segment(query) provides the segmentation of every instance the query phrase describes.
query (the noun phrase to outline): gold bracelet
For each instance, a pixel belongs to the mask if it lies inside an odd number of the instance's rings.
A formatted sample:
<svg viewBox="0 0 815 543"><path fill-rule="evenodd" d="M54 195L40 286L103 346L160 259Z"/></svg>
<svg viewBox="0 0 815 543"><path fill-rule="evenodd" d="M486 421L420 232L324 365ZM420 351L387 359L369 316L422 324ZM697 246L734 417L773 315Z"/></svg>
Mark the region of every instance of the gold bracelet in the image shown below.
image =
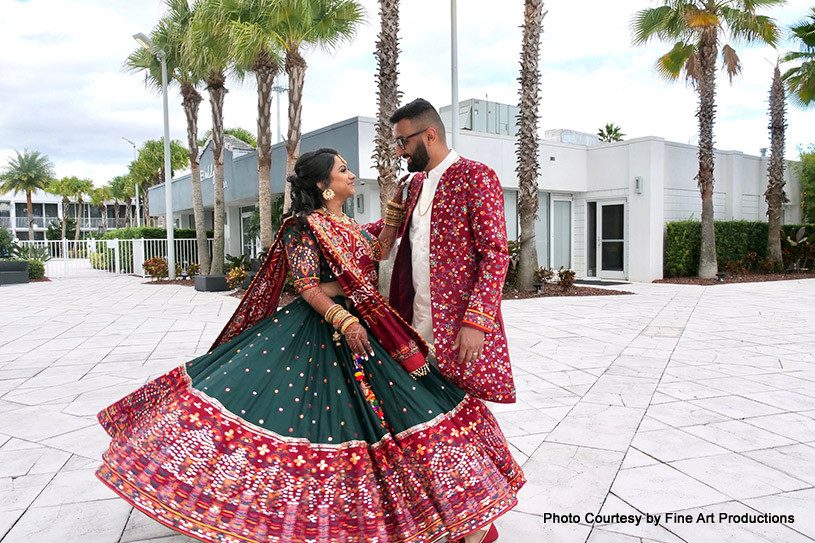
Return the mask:
<svg viewBox="0 0 815 543"><path fill-rule="evenodd" d="M334 304L326 311L324 315L325 319L328 323L333 321L333 317L336 312L342 309L342 306L339 304Z"/></svg>
<svg viewBox="0 0 815 543"><path fill-rule="evenodd" d="M396 211L403 211L405 206L402 204L397 203L391 200L387 202L387 207L388 209L392 209Z"/></svg>
<svg viewBox="0 0 815 543"><path fill-rule="evenodd" d="M350 316L350 318L347 318L343 323L340 329L340 333L344 335L347 329L351 324L355 323L359 323L359 319L354 316Z"/></svg>
<svg viewBox="0 0 815 543"><path fill-rule="evenodd" d="M341 325L344 320L350 316L350 314L346 309L342 309L334 315L332 320L332 324L336 330L339 330Z"/></svg>

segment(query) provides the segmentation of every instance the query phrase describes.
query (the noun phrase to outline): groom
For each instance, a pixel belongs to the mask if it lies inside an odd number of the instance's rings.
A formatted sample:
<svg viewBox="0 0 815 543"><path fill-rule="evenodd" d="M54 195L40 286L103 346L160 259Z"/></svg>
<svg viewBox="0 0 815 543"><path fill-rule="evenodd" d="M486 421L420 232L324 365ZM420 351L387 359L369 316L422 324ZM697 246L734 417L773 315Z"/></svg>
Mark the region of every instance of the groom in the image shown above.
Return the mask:
<svg viewBox="0 0 815 543"><path fill-rule="evenodd" d="M447 146L445 129L437 110L426 100L419 98L397 110L391 117L397 156L406 160L408 172L415 172L409 184L405 204L406 219L399 233L402 239L396 257L390 292L390 303L434 349L438 367L443 375L478 398L499 403L514 403L515 390L500 307L502 290L509 260L502 188L495 172L484 164L463 158Z"/></svg>

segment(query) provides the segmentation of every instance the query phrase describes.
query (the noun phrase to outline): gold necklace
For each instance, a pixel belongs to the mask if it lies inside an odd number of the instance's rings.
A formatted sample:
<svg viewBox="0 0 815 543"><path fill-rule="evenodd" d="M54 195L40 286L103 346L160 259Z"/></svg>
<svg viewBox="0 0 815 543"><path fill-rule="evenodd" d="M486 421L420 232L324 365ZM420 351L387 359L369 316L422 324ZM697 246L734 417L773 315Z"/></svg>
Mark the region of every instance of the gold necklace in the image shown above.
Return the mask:
<svg viewBox="0 0 815 543"><path fill-rule="evenodd" d="M421 195L421 190L419 196L417 200L416 206L418 215L424 217L429 211L432 207L433 203L434 195L430 195L430 202L424 212L421 211L420 205ZM426 174L425 179L425 183L428 179ZM423 188L428 185L423 184Z"/></svg>
<svg viewBox="0 0 815 543"><path fill-rule="evenodd" d="M351 224L352 219L343 213L340 215L338 215L329 210L324 206L321 209L325 215L334 219L341 223Z"/></svg>

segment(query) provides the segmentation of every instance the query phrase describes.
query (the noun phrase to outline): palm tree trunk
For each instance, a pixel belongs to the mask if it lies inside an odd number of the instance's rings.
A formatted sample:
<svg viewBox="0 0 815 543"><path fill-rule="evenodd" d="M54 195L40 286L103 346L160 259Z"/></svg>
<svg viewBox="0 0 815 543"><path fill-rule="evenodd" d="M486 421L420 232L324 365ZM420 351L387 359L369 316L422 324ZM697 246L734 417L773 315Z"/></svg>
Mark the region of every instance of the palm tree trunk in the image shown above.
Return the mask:
<svg viewBox="0 0 815 543"><path fill-rule="evenodd" d="M103 203L99 205L100 211L101 212L102 228L104 234L107 230L107 217L108 219L107 205Z"/></svg>
<svg viewBox="0 0 815 543"><path fill-rule="evenodd" d="M82 207L83 201L81 197L77 197L77 218L75 230L75 237L74 241L78 241L80 236L81 225L82 217Z"/></svg>
<svg viewBox="0 0 815 543"><path fill-rule="evenodd" d="M776 271L783 271L783 261L781 249L781 235L782 207L784 202L788 201L784 191L784 152L786 123L785 118L785 90L779 67L776 64L770 95L770 115L771 153L768 168L768 186L765 192L765 197L768 208L768 258Z"/></svg>
<svg viewBox="0 0 815 543"><path fill-rule="evenodd" d="M66 235L67 233L67 226L68 210L69 200L67 197L63 197L62 203L63 209L63 213L61 235L61 239L67 239Z"/></svg>
<svg viewBox="0 0 815 543"><path fill-rule="evenodd" d="M125 225L128 229L132 227L132 198L128 198L125 202Z"/></svg>
<svg viewBox="0 0 815 543"><path fill-rule="evenodd" d="M149 186L150 186L146 180L145 182L140 183L140 192L139 197L136 198L136 208L141 207L143 222L144 226L150 226L148 221L150 216L149 205L148 190Z"/></svg>
<svg viewBox="0 0 815 543"><path fill-rule="evenodd" d="M377 61L378 69L375 76L377 83L377 103L378 107L373 158L375 167L378 172L378 179L380 202L380 216L384 218L388 200L394 195L399 165L393 141L392 127L389 118L400 105L401 95L398 84L399 41L399 0L379 0L380 32L377 37L374 55ZM378 289L386 296L390 286L396 252L392 251L390 258L379 263L379 278Z"/></svg>
<svg viewBox="0 0 815 543"><path fill-rule="evenodd" d="M193 207L193 214L196 233L196 244L199 268L203 274L209 273L210 265L210 259L208 242L206 234L206 227L200 176L200 164L198 158L197 127L198 115L200 103L203 99L194 86L188 83L184 83L181 90L182 98L182 105L186 115L187 123L188 146L191 172L191 183Z"/></svg>
<svg viewBox="0 0 815 543"><path fill-rule="evenodd" d="M713 197L714 185L714 158L713 129L715 117L715 80L717 51L716 38L717 26L703 31L699 45L699 59L701 74L698 86L700 102L697 114L699 125L699 146L698 150L699 168L697 179L702 201L701 224L701 244L698 277L703 278L714 278L718 270L715 238Z"/></svg>
<svg viewBox="0 0 815 543"><path fill-rule="evenodd" d="M299 155L301 132L301 120L303 89L307 64L297 49L289 49L286 54L285 67L289 81L289 99L288 114L289 122L286 141L287 157L286 170L287 176L293 173L295 163ZM287 182L285 189L284 198L284 212L288 211L291 206L291 199L290 186Z"/></svg>
<svg viewBox="0 0 815 543"><path fill-rule="evenodd" d="M33 211L32 194L31 190L26 190L27 215L28 219L28 229L29 241L34 241L34 229L33 224L34 220L33 215Z"/></svg>
<svg viewBox="0 0 815 543"><path fill-rule="evenodd" d="M543 18L545 14L542 0L525 0L525 8L521 57L519 134L516 153L518 158L516 170L519 177L520 250L518 268L518 286L520 290L529 291L534 290L535 271L538 266L538 257L536 247L535 221L537 217L538 203L538 188L537 179L539 170L538 153L538 120L540 77L538 62Z"/></svg>
<svg viewBox="0 0 815 543"><path fill-rule="evenodd" d="M253 70L256 76L258 101L257 135L258 145L257 149L258 171L260 233L260 244L263 251L272 246L274 234L272 230L271 209L272 205L270 179L270 174L272 158L271 152L271 113L272 87L276 76L279 71L279 66L271 60L270 54L263 50L256 60L253 66Z"/></svg>
<svg viewBox="0 0 815 543"><path fill-rule="evenodd" d="M212 72L208 81L207 89L209 93L213 120L212 137L213 160L215 169L214 188L214 246L210 274L217 275L223 274L224 270L225 235L224 230L224 176L223 153L224 138L223 129L223 107L225 94L229 91L224 87L225 79L223 72Z"/></svg>

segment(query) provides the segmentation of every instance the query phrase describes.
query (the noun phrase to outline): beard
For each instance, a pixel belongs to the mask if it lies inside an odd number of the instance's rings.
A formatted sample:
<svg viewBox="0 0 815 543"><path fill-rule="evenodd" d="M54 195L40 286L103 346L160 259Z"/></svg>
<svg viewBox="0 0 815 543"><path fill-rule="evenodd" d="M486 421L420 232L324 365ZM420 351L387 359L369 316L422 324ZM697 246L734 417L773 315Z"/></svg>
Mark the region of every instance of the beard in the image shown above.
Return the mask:
<svg viewBox="0 0 815 543"><path fill-rule="evenodd" d="M410 155L410 160L407 164L407 170L410 172L415 172L424 171L429 162L429 156L425 145L423 141L419 141L416 145L414 151Z"/></svg>

